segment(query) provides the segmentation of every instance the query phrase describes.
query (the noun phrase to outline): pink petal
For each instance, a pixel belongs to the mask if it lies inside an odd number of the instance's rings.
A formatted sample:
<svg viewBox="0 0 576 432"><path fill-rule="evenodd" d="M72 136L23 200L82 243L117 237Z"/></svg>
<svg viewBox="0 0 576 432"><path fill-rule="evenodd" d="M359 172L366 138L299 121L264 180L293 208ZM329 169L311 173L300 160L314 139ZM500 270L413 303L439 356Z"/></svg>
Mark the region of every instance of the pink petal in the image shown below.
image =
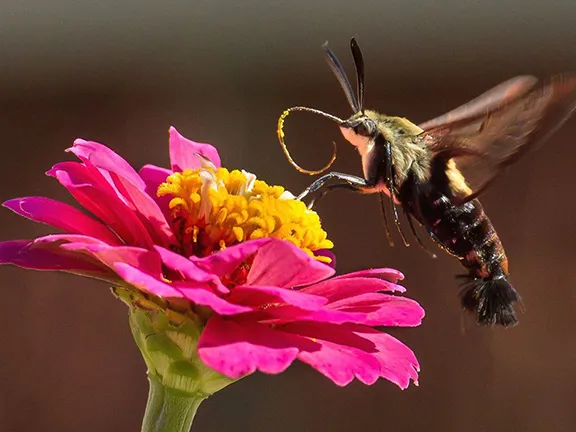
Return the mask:
<svg viewBox="0 0 576 432"><path fill-rule="evenodd" d="M404 389L408 386L411 379L417 383L417 372L419 365L412 351L401 342L389 335L365 326L353 324L343 324L339 325L310 323L297 323L285 325L283 330L318 340L322 345L327 344L329 348L336 348L331 359L329 355L324 356L325 362L318 364L325 369L321 371L331 378L339 373L348 378L353 371L344 372L337 369L351 365L341 362L340 356L342 351L347 352L352 349L355 354L358 350L362 351L376 359L380 365L379 376L387 379ZM298 356L302 361L306 361L316 368L314 352L310 355L302 353ZM354 375L360 378L354 370ZM333 370L325 370L329 367Z"/></svg>
<svg viewBox="0 0 576 432"><path fill-rule="evenodd" d="M399 271L394 269L388 268L377 268L371 269L363 270L342 275L336 277L335 279L351 278L362 277L380 278L388 281L394 283L404 279L404 275Z"/></svg>
<svg viewBox="0 0 576 432"><path fill-rule="evenodd" d="M161 258L163 263L170 269L178 271L185 278L189 281L212 285L215 290L223 294L229 293L230 291L227 287L223 285L219 277L209 272L203 270L193 262L181 255L175 253L164 248L156 246L155 249Z"/></svg>
<svg viewBox="0 0 576 432"><path fill-rule="evenodd" d="M91 162L95 166L117 174L130 182L140 190L144 191L145 187L145 183L138 174L127 161L109 148L99 143L91 141L86 141L82 139L76 139L72 148L68 149L82 160Z"/></svg>
<svg viewBox="0 0 576 432"><path fill-rule="evenodd" d="M334 253L327 249L320 249L322 250L318 250L314 251L314 255L317 257L326 257L331 259L332 260L328 263L324 263L335 269L336 267L336 257Z"/></svg>
<svg viewBox="0 0 576 432"><path fill-rule="evenodd" d="M232 304L217 295L204 285L179 282L169 283L165 283L159 279L160 274L150 274L143 270L122 262L114 264L113 268L125 281L143 291L166 298L185 298L196 304L209 307L217 313L223 315L233 315L251 311L253 308Z"/></svg>
<svg viewBox="0 0 576 432"><path fill-rule="evenodd" d="M317 310L327 302L326 298L322 297L284 288L264 286L235 286L227 299L231 302L238 304L249 305L255 307L278 303L284 303L292 305L305 310Z"/></svg>
<svg viewBox="0 0 576 432"><path fill-rule="evenodd" d="M101 240L93 237L79 234L52 234L36 238L34 241L35 244L54 244L58 246L68 243L79 243L91 245L101 245L105 247L112 247L107 244Z"/></svg>
<svg viewBox="0 0 576 432"><path fill-rule="evenodd" d="M268 307L246 315L243 319L264 322L270 324L283 324L293 322L320 322L337 324L348 323L353 323L371 326L394 326L411 327L420 325L424 315L424 310L418 303L411 299L383 294L374 294L370 293L357 296L327 305L319 310L307 310L295 306L287 305L279 306L272 304Z"/></svg>
<svg viewBox="0 0 576 432"><path fill-rule="evenodd" d="M363 320L353 321L349 321L370 326L395 326L412 327L420 325L425 313L423 308L414 300L404 297L375 293L368 293L344 299L330 304L329 307L335 310L357 314L362 312L365 316Z"/></svg>
<svg viewBox="0 0 576 432"><path fill-rule="evenodd" d="M286 241L275 239L270 239L270 242L261 247L258 251L256 255L248 276L246 285L255 285L274 286L291 288L314 283L327 278L334 274L334 269L314 259L297 247Z"/></svg>
<svg viewBox="0 0 576 432"><path fill-rule="evenodd" d="M145 190L146 184L134 169L121 157L105 146L98 143L78 139L70 150L88 165L96 167L111 182L113 187L134 212L138 214L142 223L153 237L156 244L168 245L175 242L175 237L164 215L156 202Z"/></svg>
<svg viewBox="0 0 576 432"><path fill-rule="evenodd" d="M317 344L309 340L279 331L272 330L269 326L248 322L240 323L214 315L209 320L200 338L198 345L198 353L202 361L211 368L233 379L239 378L252 373L257 370L265 373L276 374L284 371L295 359L301 349L312 351L320 348Z"/></svg>
<svg viewBox="0 0 576 432"><path fill-rule="evenodd" d="M76 256L86 261L98 264L102 264L115 271L115 267L118 263L125 264L136 267L141 271L150 274L161 275L162 267L160 257L155 252L145 249L128 246L111 246L97 239L81 235L61 234L55 234L38 238L34 240L34 245L55 248L65 253ZM116 274L110 273L114 275L111 279L115 281L121 280Z"/></svg>
<svg viewBox="0 0 576 432"><path fill-rule="evenodd" d="M153 276L137 268L125 263L119 262L114 264L113 265L113 269L122 279L138 289L142 291L162 297L171 298L183 298L184 296L181 292L170 285L159 280L160 274Z"/></svg>
<svg viewBox="0 0 576 432"><path fill-rule="evenodd" d="M299 323L295 324L289 324L284 327L286 331L310 338L318 342L322 346L321 350L300 352L298 357L301 361L306 362L340 386L344 386L350 383L355 377L365 384L372 384L380 377L381 367L377 358L372 355L374 351L374 344L351 331L343 325L336 325L312 323Z"/></svg>
<svg viewBox="0 0 576 432"><path fill-rule="evenodd" d="M105 280L116 280L115 275L105 267L81 257L76 254L54 247L38 245L29 240L16 240L12 241L0 242L0 264L12 264L26 269L43 270L62 271Z"/></svg>
<svg viewBox="0 0 576 432"><path fill-rule="evenodd" d="M170 157L172 170L176 172L181 172L187 169L200 168L202 164L196 153L200 154L208 159L217 167L221 166L220 158L216 148L209 144L199 143L189 140L181 135L173 126L169 130L169 135Z"/></svg>
<svg viewBox="0 0 576 432"><path fill-rule="evenodd" d="M304 351L299 353L298 359L308 364L330 379L336 384L340 386L347 386L355 377L365 384L370 385L377 381L380 376L380 364L376 358L359 349L326 341L320 341L322 349L311 352Z"/></svg>
<svg viewBox="0 0 576 432"><path fill-rule="evenodd" d="M113 245L120 244L118 237L111 232L106 226L90 217L73 207L57 201L42 197L26 197L24 198L14 199L4 202L3 205L16 213L34 221L47 224L67 232L82 234L95 237Z"/></svg>
<svg viewBox="0 0 576 432"><path fill-rule="evenodd" d="M109 246L101 244L92 244L75 242L61 245L60 248L71 251L81 252L101 262L112 269L116 263L123 263L135 267L150 274L161 274L161 262L160 258L155 252L145 249L129 246Z"/></svg>
<svg viewBox="0 0 576 432"><path fill-rule="evenodd" d="M157 191L159 186L166 181L167 177L173 173L171 170L153 165L154 164L147 164L142 167L139 172L139 176L141 177L145 184L145 189L149 194L150 196L155 197L157 196Z"/></svg>
<svg viewBox="0 0 576 432"><path fill-rule="evenodd" d="M247 321L255 321L272 325L284 324L303 321L308 322L321 322L337 324L346 323L362 323L366 318L366 313L358 313L334 310L324 308L317 310L308 310L290 305L285 305L277 306L273 305L244 315L238 320Z"/></svg>
<svg viewBox="0 0 576 432"><path fill-rule="evenodd" d="M128 208L99 172L79 163L73 162L64 162L55 165L47 174L56 178L76 199L79 203L109 226L127 243L134 245L152 247L153 242L148 232L132 209Z"/></svg>
<svg viewBox="0 0 576 432"><path fill-rule="evenodd" d="M120 192L130 205L133 211L139 215L142 223L154 239L155 243L167 246L176 243L175 236L164 214L156 202L145 192L138 189L130 183L112 173L111 174L117 187Z"/></svg>
<svg viewBox="0 0 576 432"><path fill-rule="evenodd" d="M214 274L220 277L227 275L234 271L237 267L253 255L264 245L268 244L273 239L269 238L260 239L247 241L227 248L225 250L214 253L205 258L190 257L190 260L203 270Z"/></svg>
<svg viewBox="0 0 576 432"><path fill-rule="evenodd" d="M40 237L33 240L33 248L44 248L52 250L59 254L66 256L73 256L81 260L91 263L100 267L103 264L110 268L110 266L101 260L88 250L91 248L95 248L114 249L118 247L110 246L104 242L93 237L75 234L52 234L46 236ZM112 275L106 278L108 280L117 281L119 278L112 272L106 269L106 275Z"/></svg>
<svg viewBox="0 0 576 432"><path fill-rule="evenodd" d="M170 170L152 165L146 165L139 170L139 174L145 183L145 192L154 199L163 213L167 220L170 220L170 216L169 203L172 197L166 196L158 197L157 192L160 185L161 184L166 181L167 177L173 172Z"/></svg>
<svg viewBox="0 0 576 432"><path fill-rule="evenodd" d="M311 294L321 295L327 298L332 302L366 293L381 291L404 292L405 288L399 285L381 279L365 277L350 277L346 278L340 277L336 277L318 283L308 287L302 288L302 291Z"/></svg>
<svg viewBox="0 0 576 432"><path fill-rule="evenodd" d="M185 282L174 282L172 285L181 291L185 298L196 304L209 307L215 312L220 315L234 315L241 314L252 311L252 307L235 304L213 292L208 286L202 286L195 283L193 284Z"/></svg>
<svg viewBox="0 0 576 432"><path fill-rule="evenodd" d="M396 384L403 389L408 388L411 379L418 386L418 372L420 369L419 364L412 350L397 339L388 334L363 326L348 324L347 327L358 335L374 343L376 350L375 356L379 361L381 365L381 376Z"/></svg>

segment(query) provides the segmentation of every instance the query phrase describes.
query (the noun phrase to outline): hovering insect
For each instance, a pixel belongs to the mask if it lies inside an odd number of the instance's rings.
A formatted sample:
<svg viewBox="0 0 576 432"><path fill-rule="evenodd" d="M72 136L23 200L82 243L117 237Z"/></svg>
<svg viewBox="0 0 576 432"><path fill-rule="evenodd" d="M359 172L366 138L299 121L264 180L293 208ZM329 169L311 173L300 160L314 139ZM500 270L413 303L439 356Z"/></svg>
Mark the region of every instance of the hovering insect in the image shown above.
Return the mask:
<svg viewBox="0 0 576 432"><path fill-rule="evenodd" d="M301 168L292 158L285 144L283 128L285 119L291 111L310 111L337 122L346 140L355 147L361 156L364 178L333 171L317 179L298 198L311 198L309 208L330 190L342 188L364 193L379 193L388 241L393 246L385 212L385 196L389 196L395 224L404 243L409 246L399 222L397 206L402 207L417 242L425 248L414 227L413 218L420 224L439 247L457 258L467 271L461 292L461 303L464 309L475 313L479 324L509 326L516 325L517 319L513 305L520 297L509 281L508 261L499 237L477 198L488 188L503 169L513 163L528 150L545 140L568 119L576 107L576 74L559 75L542 82L531 76L519 76L502 83L473 100L441 116L418 126L405 118L384 115L364 108L364 65L362 53L354 37L350 44L355 65L357 81L357 98L340 62L327 45L323 45L327 61L339 82L354 113L351 117L345 120L312 108L296 107L285 110L278 121L278 136L286 157L295 168L310 175L319 174L327 170L335 159L335 150L329 163L320 170L312 171Z"/></svg>

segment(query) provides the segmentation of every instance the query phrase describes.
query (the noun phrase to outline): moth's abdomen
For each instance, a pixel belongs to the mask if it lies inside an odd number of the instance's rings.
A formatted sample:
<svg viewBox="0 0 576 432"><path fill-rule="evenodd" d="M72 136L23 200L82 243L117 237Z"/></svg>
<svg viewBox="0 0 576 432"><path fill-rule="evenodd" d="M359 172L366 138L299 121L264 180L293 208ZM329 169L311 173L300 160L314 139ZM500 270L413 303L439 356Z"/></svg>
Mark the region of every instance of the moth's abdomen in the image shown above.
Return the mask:
<svg viewBox="0 0 576 432"><path fill-rule="evenodd" d="M428 231L430 235L441 248L458 258L468 272L464 277L465 281L461 299L463 308L476 313L478 322L487 325L497 324L507 326L514 325L517 321L512 304L518 300L518 295L508 280L508 261L501 242L492 224L477 199L459 205L453 204L449 197L431 184L425 186L418 188L419 193L406 203L409 211Z"/></svg>
<svg viewBox="0 0 576 432"><path fill-rule="evenodd" d="M508 274L507 259L501 242L491 222L486 215L479 201L475 200L459 205L452 204L448 197L439 194L432 200L425 199L420 205L423 224L427 227L439 243L452 254L458 257L462 264L476 277L482 277L495 276L500 273Z"/></svg>

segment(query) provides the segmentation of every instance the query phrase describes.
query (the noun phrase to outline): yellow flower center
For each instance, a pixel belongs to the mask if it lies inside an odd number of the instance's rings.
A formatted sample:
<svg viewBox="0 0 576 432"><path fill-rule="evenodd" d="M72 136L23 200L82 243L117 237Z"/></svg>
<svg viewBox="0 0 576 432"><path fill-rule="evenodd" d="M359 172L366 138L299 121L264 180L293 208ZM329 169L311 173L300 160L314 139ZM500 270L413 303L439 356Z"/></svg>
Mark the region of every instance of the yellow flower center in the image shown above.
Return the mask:
<svg viewBox="0 0 576 432"><path fill-rule="evenodd" d="M315 251L332 248L333 244L327 237L317 214L280 186L270 186L263 181L257 180L253 174L237 170L229 171L224 168L205 167L196 169L190 169L172 174L158 187L158 196L172 196L169 205L172 217L172 225L178 239L181 253L186 256L194 255L201 257L243 241L271 237L287 240L322 262L330 262L330 258L314 255Z"/></svg>

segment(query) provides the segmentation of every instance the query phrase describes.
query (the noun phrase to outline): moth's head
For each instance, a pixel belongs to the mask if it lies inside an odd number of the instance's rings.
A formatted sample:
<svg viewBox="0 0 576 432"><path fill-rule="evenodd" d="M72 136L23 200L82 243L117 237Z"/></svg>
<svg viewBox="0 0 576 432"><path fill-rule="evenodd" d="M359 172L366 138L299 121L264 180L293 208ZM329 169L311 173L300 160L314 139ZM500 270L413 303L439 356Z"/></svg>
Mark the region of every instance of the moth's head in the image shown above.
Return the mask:
<svg viewBox="0 0 576 432"><path fill-rule="evenodd" d="M360 150L366 146L371 141L375 138L378 133L378 120L379 115L375 112L366 110L366 111L356 113L339 125L344 138L355 147Z"/></svg>

